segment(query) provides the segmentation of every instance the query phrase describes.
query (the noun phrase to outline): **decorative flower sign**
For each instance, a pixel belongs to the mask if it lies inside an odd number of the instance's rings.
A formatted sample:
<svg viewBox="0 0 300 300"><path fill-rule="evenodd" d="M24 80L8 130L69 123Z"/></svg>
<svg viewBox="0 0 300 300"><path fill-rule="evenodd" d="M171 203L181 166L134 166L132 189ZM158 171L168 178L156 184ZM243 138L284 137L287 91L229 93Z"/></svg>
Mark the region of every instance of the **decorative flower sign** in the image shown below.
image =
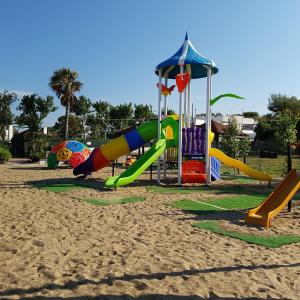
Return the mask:
<svg viewBox="0 0 300 300"><path fill-rule="evenodd" d="M184 73L176 75L176 83L178 90L178 92L182 93L186 87L190 80L190 74L188 73Z"/></svg>

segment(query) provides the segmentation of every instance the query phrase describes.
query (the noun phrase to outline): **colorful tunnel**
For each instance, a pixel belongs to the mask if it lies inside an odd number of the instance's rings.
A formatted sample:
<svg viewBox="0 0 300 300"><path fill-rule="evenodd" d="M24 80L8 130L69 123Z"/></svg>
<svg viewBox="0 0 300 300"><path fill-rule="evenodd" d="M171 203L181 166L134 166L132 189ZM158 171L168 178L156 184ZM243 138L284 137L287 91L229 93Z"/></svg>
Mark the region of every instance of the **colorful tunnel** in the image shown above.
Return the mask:
<svg viewBox="0 0 300 300"><path fill-rule="evenodd" d="M74 176L81 174L89 174L93 172L97 171L106 166L112 161L123 155L125 155L130 152L142 146L149 141L157 137L157 119L149 122L142 124L125 134L121 136L98 148L95 148L88 159L83 163L75 168L73 171Z"/></svg>

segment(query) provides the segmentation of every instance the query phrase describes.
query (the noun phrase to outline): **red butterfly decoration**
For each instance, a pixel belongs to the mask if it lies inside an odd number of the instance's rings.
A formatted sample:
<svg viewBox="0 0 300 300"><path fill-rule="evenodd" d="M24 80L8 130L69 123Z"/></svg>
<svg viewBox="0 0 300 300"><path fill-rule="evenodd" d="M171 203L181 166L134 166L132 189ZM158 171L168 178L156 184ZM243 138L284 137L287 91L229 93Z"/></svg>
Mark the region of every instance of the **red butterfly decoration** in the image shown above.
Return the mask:
<svg viewBox="0 0 300 300"><path fill-rule="evenodd" d="M162 94L165 96L171 95L171 94L175 87L175 85L170 86L169 88L167 87L163 84L161 84L162 88ZM159 83L157 83L157 87L159 88Z"/></svg>

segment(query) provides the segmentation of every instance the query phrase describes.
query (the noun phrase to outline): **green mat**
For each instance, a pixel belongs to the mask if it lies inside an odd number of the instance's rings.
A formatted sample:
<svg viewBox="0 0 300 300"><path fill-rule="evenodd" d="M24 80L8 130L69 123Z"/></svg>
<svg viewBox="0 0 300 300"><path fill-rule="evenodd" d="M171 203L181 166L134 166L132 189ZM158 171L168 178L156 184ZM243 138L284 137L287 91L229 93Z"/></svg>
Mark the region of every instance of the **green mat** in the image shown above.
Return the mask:
<svg viewBox="0 0 300 300"><path fill-rule="evenodd" d="M224 235L232 238L239 239L245 241L249 243L262 245L271 248L276 248L288 244L300 242L300 236L294 235L284 235L276 234L272 236L267 236L252 234L243 233L235 231L229 231L221 227L217 221L206 221L192 224L192 226L201 229L207 230L217 234Z"/></svg>
<svg viewBox="0 0 300 300"><path fill-rule="evenodd" d="M199 192L204 193L225 194L244 194L242 193L248 194L246 193L255 194L259 194L259 192L249 190L247 186L235 185L218 185L214 186L206 187L208 186L190 187L171 187L165 186L167 187L159 186L149 186L145 188L149 192L165 194L184 194L197 193Z"/></svg>
<svg viewBox="0 0 300 300"><path fill-rule="evenodd" d="M58 183L56 184L50 184L52 185L44 184L36 184L35 186L39 188L40 189L49 191L54 192L67 192L73 189L85 188L89 188L90 186L84 184L76 183Z"/></svg>
<svg viewBox="0 0 300 300"><path fill-rule="evenodd" d="M35 181L29 181L26 183L38 189L46 190L52 192L69 192L70 190L84 188L89 188L98 190L102 188L101 182L98 182L94 180L77 180L73 178L49 178L51 179L47 179Z"/></svg>
<svg viewBox="0 0 300 300"><path fill-rule="evenodd" d="M141 202L145 200L145 198L143 197L126 197L124 198L111 200L101 199L83 199L81 200L90 204L101 206L113 205L120 204L124 204L137 202Z"/></svg>
<svg viewBox="0 0 300 300"><path fill-rule="evenodd" d="M246 176L241 175L225 174L221 174L221 179L225 180L229 180L240 183L255 183L258 181L254 179Z"/></svg>
<svg viewBox="0 0 300 300"><path fill-rule="evenodd" d="M200 200L180 200L174 201L169 204L173 207L199 215L200 214L204 214L210 212L216 212L226 210L230 210L234 209L236 210L247 209L255 207L259 204L265 199L266 195L243 195L231 197L226 197L218 199L214 199L210 200L206 199Z"/></svg>

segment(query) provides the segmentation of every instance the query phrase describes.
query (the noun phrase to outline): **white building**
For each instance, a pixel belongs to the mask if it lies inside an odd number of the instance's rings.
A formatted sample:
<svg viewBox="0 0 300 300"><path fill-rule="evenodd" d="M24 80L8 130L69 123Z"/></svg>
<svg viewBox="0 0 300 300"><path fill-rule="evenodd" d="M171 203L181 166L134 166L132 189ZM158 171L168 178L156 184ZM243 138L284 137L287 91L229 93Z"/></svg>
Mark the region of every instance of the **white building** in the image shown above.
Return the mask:
<svg viewBox="0 0 300 300"><path fill-rule="evenodd" d="M14 124L15 125L11 124L13 125L9 125L8 129L5 130L5 141L11 142L11 141L13 137L14 133L19 133L25 130L27 130L27 127L22 127L18 125ZM43 127L43 134L46 135L48 134L48 127Z"/></svg>
<svg viewBox="0 0 300 300"><path fill-rule="evenodd" d="M13 136L14 132L14 125L9 125L9 128L5 130L5 140L9 142L10 142Z"/></svg>
<svg viewBox="0 0 300 300"><path fill-rule="evenodd" d="M254 130L257 125L257 121L251 118L246 118L241 115L218 115L216 116L212 115L211 117L213 121L215 121L224 125L228 125L229 121L229 118L233 117L237 122L239 130L243 133L247 134L249 136L250 140L254 140L255 136L256 135ZM205 116L206 115L202 114L200 115L196 115L194 119L194 123L197 127L205 123Z"/></svg>

